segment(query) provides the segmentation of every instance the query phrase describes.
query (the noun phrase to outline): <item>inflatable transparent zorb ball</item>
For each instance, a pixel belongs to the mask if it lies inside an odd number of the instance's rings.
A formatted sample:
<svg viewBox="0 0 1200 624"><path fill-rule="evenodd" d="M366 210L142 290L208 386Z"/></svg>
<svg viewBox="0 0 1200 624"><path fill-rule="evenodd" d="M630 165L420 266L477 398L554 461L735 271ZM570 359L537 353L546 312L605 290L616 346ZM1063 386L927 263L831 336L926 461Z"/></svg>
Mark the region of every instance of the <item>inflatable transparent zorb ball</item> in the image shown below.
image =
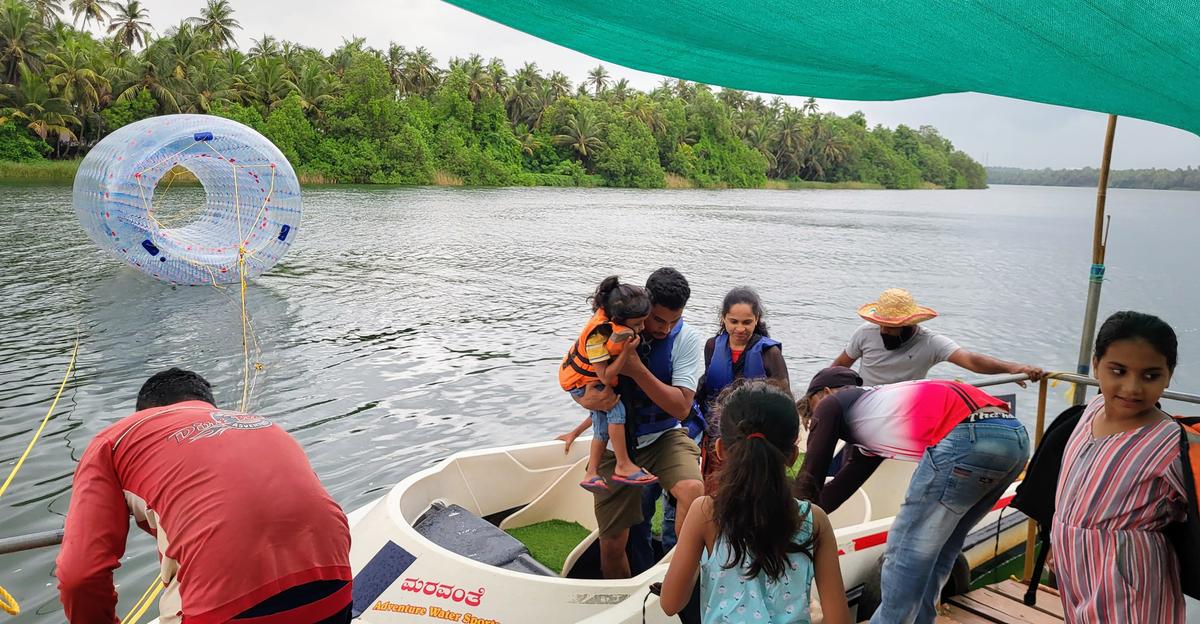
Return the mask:
<svg viewBox="0 0 1200 624"><path fill-rule="evenodd" d="M96 145L83 160L74 180L73 205L80 223L96 243L139 270L170 283L196 285L234 283L259 276L278 261L297 237L301 216L301 198L298 180L290 164L272 143L253 129L228 119L205 115L169 115L153 117L119 128ZM183 169L193 173L203 186L206 201L185 222L156 213L155 189L166 174L176 175Z"/></svg>

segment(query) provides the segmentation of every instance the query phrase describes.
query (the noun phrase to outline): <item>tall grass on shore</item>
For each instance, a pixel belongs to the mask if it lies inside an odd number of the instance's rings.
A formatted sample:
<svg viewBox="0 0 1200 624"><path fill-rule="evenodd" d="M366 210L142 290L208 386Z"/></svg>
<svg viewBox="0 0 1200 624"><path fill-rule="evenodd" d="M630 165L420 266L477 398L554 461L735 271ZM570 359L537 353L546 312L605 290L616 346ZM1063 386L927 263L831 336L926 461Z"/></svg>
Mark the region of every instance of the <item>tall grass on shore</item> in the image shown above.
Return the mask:
<svg viewBox="0 0 1200 624"><path fill-rule="evenodd" d="M19 162L0 161L0 181L11 182L64 182L69 183L73 181L80 162L79 160L72 160L56 161L47 160L43 161Z"/></svg>

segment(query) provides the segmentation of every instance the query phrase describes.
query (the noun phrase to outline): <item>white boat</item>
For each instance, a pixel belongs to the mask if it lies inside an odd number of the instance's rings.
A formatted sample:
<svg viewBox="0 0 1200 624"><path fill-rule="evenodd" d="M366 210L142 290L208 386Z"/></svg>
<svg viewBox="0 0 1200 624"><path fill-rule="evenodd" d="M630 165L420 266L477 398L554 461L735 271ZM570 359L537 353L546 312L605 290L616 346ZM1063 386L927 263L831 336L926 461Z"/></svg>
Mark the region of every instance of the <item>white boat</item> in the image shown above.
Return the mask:
<svg viewBox="0 0 1200 624"><path fill-rule="evenodd" d="M382 498L350 514L356 609L363 623L454 621L466 624L643 623L650 623L679 621L664 615L648 586L663 579L671 555L632 579L613 580L571 578L597 572L580 570L587 550L597 538L591 494L579 487L588 450L587 440L579 440L566 455L562 442L554 441L461 452L404 479ZM879 561L892 523L905 494L915 463L887 460L855 495L831 516L840 550L841 568L852 606L877 583ZM504 530L552 519L576 522L592 532L568 556L561 575L532 560ZM1015 484L981 523L964 550L975 565L1022 542L1025 524L1017 512L1004 512L1004 523L997 522L1002 509L1012 497Z"/></svg>

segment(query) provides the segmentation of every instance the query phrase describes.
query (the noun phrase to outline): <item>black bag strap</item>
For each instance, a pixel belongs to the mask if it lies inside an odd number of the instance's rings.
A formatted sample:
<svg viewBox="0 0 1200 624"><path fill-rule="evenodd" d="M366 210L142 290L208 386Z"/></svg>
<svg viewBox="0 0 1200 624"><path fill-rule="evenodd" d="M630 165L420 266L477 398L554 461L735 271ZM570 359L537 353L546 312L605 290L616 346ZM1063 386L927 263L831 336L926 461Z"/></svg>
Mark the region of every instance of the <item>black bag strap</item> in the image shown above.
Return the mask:
<svg viewBox="0 0 1200 624"><path fill-rule="evenodd" d="M1044 528L1039 526L1039 539L1041 546L1040 550L1036 558L1027 590L1023 598L1023 603L1027 606L1034 606L1036 603L1036 597L1041 578L1048 555L1050 551L1050 534L1048 526Z"/></svg>

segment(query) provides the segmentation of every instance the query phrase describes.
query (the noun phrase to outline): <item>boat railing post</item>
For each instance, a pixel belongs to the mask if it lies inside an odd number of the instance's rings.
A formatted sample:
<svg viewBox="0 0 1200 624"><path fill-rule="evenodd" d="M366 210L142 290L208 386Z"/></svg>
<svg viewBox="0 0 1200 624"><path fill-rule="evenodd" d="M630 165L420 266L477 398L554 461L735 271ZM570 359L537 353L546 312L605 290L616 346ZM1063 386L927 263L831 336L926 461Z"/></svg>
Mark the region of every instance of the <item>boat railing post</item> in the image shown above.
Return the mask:
<svg viewBox="0 0 1200 624"><path fill-rule="evenodd" d="M1027 520L1027 537L1024 560L1024 572L1023 579L1027 584L1032 578L1037 538L1037 527L1035 521ZM1035 429L1035 448L1041 441L1044 432L1045 418L1048 390L1048 377L1043 377L1039 382L1039 387Z"/></svg>
<svg viewBox="0 0 1200 624"><path fill-rule="evenodd" d="M61 543L65 532L61 529L53 530L4 538L0 538L0 555L57 545Z"/></svg>

